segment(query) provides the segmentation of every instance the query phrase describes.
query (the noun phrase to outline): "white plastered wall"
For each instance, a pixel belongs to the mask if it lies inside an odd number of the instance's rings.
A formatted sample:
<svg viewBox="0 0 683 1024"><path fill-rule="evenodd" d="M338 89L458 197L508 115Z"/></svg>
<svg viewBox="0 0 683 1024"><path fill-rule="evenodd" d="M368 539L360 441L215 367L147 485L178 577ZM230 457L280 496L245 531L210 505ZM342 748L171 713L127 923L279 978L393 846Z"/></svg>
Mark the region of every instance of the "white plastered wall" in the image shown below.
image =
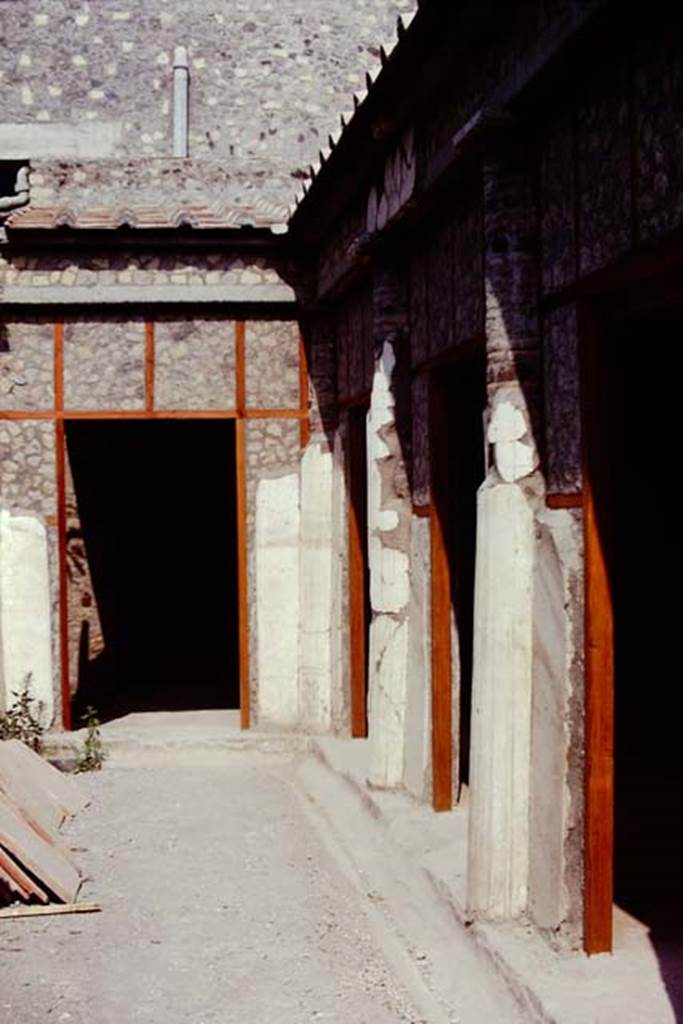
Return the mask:
<svg viewBox="0 0 683 1024"><path fill-rule="evenodd" d="M53 687L53 672L50 583L46 527L37 517L29 515L14 515L5 509L0 509L0 687L1 691L0 706L9 707L14 701L14 694L28 681L29 692L41 706L41 722L46 727L52 724L55 710Z"/></svg>

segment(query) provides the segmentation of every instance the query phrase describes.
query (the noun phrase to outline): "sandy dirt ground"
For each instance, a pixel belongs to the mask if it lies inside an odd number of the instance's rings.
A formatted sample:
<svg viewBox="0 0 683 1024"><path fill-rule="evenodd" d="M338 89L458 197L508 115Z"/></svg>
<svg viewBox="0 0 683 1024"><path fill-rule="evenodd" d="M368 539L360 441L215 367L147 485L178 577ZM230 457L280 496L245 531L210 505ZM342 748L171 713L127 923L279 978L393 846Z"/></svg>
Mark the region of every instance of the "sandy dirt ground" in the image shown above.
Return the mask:
<svg viewBox="0 0 683 1024"><path fill-rule="evenodd" d="M367 895L345 875L292 783L291 758L250 751L192 757L176 753L109 763L101 773L79 777L91 796L91 805L67 827L66 836L87 876L79 899L101 903L102 913L0 922L0 1021L4 1024L215 1024L300 1024L307 1021L364 1024L434 1024L400 958L393 958L367 908ZM462 1019L456 1009L439 1014L439 1019L455 1023ZM481 1024L493 1018L483 993ZM483 982L476 975L463 983L475 986Z"/></svg>

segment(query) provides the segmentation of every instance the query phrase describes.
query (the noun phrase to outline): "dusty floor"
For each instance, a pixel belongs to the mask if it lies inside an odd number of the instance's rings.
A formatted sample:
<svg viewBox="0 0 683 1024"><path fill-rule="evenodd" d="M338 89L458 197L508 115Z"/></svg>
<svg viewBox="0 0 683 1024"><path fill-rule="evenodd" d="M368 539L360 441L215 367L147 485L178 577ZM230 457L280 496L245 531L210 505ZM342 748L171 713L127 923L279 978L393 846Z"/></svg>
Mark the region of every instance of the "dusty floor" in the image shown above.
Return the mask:
<svg viewBox="0 0 683 1024"><path fill-rule="evenodd" d="M208 1024L214 1022L297 1024L306 1021L369 1024L518 1021L517 1011L498 1004L483 976L461 969L462 1007L441 1004L434 1014L402 952L395 954L395 937L385 942L369 894L351 880L295 785L292 758L250 751L192 753L169 751L109 762L102 773L80 777L92 796L91 806L68 828L68 839L89 876L79 898L101 902L103 913L3 922L0 928L0 1021L7 1024L66 1022L73 1024Z"/></svg>

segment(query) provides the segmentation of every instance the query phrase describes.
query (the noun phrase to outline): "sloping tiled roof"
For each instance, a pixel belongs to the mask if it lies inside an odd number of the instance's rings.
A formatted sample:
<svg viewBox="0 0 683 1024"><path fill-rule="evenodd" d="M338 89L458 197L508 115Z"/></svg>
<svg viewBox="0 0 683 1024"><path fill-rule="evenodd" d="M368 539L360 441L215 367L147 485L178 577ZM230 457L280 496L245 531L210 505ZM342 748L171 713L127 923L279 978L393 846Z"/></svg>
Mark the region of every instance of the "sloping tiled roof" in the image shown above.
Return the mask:
<svg viewBox="0 0 683 1024"><path fill-rule="evenodd" d="M6 225L13 230L40 229L46 230L65 227L77 230L111 230L126 227L137 229L172 229L188 227L198 230L253 228L267 229L286 224L289 212L285 206L257 200L253 205L237 206L214 204L191 203L180 205L152 205L78 208L70 205L26 206L14 212L6 221Z"/></svg>

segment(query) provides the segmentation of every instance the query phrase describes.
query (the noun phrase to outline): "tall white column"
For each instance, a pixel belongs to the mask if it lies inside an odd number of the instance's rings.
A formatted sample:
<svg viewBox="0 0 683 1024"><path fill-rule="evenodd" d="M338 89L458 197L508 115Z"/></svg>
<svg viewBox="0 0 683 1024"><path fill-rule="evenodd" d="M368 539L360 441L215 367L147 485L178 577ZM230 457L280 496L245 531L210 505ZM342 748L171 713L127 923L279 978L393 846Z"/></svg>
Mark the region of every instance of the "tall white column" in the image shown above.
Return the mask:
<svg viewBox="0 0 683 1024"><path fill-rule="evenodd" d="M28 515L13 515L5 509L0 509L0 685L3 691L0 704L9 707L14 701L14 694L28 681L29 693L42 705L41 720L46 728L53 722L55 708L52 649L51 598L46 529L38 518Z"/></svg>

